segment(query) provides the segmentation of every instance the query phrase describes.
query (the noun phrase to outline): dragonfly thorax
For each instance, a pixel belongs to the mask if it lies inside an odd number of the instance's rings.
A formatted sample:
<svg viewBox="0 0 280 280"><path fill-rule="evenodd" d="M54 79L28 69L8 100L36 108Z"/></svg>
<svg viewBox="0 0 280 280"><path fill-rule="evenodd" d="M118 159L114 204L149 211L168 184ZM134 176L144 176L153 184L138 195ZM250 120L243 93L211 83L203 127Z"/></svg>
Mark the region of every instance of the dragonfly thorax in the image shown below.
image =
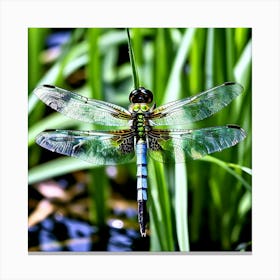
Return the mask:
<svg viewBox="0 0 280 280"><path fill-rule="evenodd" d="M141 112L134 112L133 116L133 120L132 124L131 129L134 130L137 142L140 138L141 139L145 141L147 132L150 128L149 126L147 117L149 113L149 107L146 112L146 114L140 111Z"/></svg>

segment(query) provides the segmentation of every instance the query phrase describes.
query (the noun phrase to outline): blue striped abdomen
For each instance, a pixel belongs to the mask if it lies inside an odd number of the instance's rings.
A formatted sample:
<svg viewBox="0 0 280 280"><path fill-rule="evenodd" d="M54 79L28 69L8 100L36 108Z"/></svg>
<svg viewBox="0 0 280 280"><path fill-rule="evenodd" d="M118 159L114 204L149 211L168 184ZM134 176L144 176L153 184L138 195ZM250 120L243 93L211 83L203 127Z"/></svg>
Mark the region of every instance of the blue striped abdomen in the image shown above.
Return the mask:
<svg viewBox="0 0 280 280"><path fill-rule="evenodd" d="M147 216L146 203L148 198L147 191L147 146L146 142L141 139L137 142L136 146L137 166L137 190L138 212L138 221L140 225L140 231L142 236L146 236L146 230Z"/></svg>

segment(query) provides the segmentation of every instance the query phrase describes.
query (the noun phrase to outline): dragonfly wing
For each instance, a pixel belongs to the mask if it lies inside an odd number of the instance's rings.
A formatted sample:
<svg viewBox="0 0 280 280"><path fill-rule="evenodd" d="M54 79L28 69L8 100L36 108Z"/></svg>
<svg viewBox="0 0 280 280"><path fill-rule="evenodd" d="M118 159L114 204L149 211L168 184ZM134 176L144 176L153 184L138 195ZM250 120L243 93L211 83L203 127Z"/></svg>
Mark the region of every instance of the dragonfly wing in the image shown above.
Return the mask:
<svg viewBox="0 0 280 280"><path fill-rule="evenodd" d="M197 95L177 101L171 102L157 108L152 112L151 117L150 125L154 126L157 125L180 125L202 120L212 115L220 110L226 106L235 98L243 92L243 88L240 84L232 82L228 82L219 86L212 88Z"/></svg>
<svg viewBox="0 0 280 280"><path fill-rule="evenodd" d="M48 85L38 86L34 91L35 95L42 100L42 101L53 109L71 118L79 120L85 122L98 124L102 125L113 126L128 126L128 122L131 118L130 112L123 108L114 104L98 100L90 99L70 91L65 90L54 86Z"/></svg>
<svg viewBox="0 0 280 280"><path fill-rule="evenodd" d="M96 165L109 165L130 162L134 156L134 136L130 130L123 130L106 132L90 131L60 130L51 130L49 131L45 131L39 134L36 139L37 144L51 151L81 159Z"/></svg>
<svg viewBox="0 0 280 280"><path fill-rule="evenodd" d="M174 162L184 162L190 159L198 159L204 156L230 147L235 145L241 141L247 136L244 130L238 126L234 125L226 125L228 126L213 127L200 129L180 130L182 129L174 130L164 130L154 129L150 132L148 137L149 149L149 155L154 159L158 161L165 162L169 161Z"/></svg>

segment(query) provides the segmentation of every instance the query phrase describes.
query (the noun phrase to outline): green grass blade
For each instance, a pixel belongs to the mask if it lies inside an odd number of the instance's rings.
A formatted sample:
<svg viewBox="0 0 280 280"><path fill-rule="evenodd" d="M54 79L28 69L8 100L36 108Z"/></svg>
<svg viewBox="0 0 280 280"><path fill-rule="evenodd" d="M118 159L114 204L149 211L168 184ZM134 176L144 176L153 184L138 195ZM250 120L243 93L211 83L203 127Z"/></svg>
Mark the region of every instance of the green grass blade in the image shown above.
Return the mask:
<svg viewBox="0 0 280 280"><path fill-rule="evenodd" d="M155 99L157 99L157 102L161 102L160 98L158 97L162 97L166 87L166 83L168 78L170 74L168 65L169 65L170 56L169 55L173 46L171 39L166 29L160 28L156 30L156 32L154 46L154 51L155 55L154 57L153 86L153 90L155 95Z"/></svg>
<svg viewBox="0 0 280 280"><path fill-rule="evenodd" d="M232 28L226 28L225 32L226 38L226 61L227 77L227 81L234 81L234 72L233 74L235 57L234 38L234 29Z"/></svg>
<svg viewBox="0 0 280 280"><path fill-rule="evenodd" d="M195 33L195 29L191 28L187 29L184 34L179 48L171 70L164 96L163 103L163 104L177 99L179 98L180 88L181 83L180 80L180 72L181 72L187 56L191 46L193 37Z"/></svg>
<svg viewBox="0 0 280 280"><path fill-rule="evenodd" d="M250 75L251 71L252 55L252 41L250 40L247 44L242 53L234 69L234 74L236 78L236 82L237 81L243 85L244 87L248 87L249 86L248 81L249 80L248 75Z"/></svg>
<svg viewBox="0 0 280 280"><path fill-rule="evenodd" d="M129 28L126 28L127 32L128 42L129 56L132 69L133 80L134 86L135 89L139 88L139 79L137 71L135 59L134 54L133 48L130 36Z"/></svg>
<svg viewBox="0 0 280 280"><path fill-rule="evenodd" d="M29 28L28 31L28 68L28 90L29 92L33 90L37 83L43 73L43 68L39 58L41 53L44 48L45 40L44 40L46 35L48 34L49 30L48 28Z"/></svg>
<svg viewBox="0 0 280 280"><path fill-rule="evenodd" d="M175 197L175 211L176 215L175 215L177 234L178 242L180 251L188 252L190 250L189 243L188 219L188 211L187 207L188 203L187 204L188 192L187 182L188 180L187 175L186 168L185 164L175 164L175 184L176 188Z"/></svg>
<svg viewBox="0 0 280 280"><path fill-rule="evenodd" d="M207 37L208 30L204 28L197 28L193 37L192 38L190 51L189 58L189 62L188 69L189 67L188 75L186 76L188 83L188 87L187 85L186 91L189 95L197 93L205 89L205 79L206 81L205 75L206 67L205 63L207 59L205 49L205 45L207 42ZM212 50L208 46L206 51ZM208 39L208 45L211 41Z"/></svg>
<svg viewBox="0 0 280 280"><path fill-rule="evenodd" d="M239 169L243 171L249 175L252 176L252 169L247 167L232 163L228 163L228 166L236 169Z"/></svg>
<svg viewBox="0 0 280 280"><path fill-rule="evenodd" d="M214 51L215 33L215 29L213 28L209 28L207 31L206 53L205 71L206 77L206 81L205 86L206 84L206 89L213 87L214 85L213 69L214 65Z"/></svg>
<svg viewBox="0 0 280 280"><path fill-rule="evenodd" d="M248 191L251 191L251 185L244 180L239 174L230 168L231 165L232 167L232 164L229 164L217 158L210 156L206 156L199 160L214 163L226 170L229 173L235 177ZM239 168L240 170L244 170L244 167L236 165L234 165L235 168ZM249 168L245 168L248 174L249 169L250 170Z"/></svg>
<svg viewBox="0 0 280 280"><path fill-rule="evenodd" d="M30 184L34 184L44 180L53 179L54 177L63 175L72 172L79 170L94 168L96 168L90 164L86 162L81 161L77 159L66 157L62 157L45 163L44 163L30 169L29 168L28 179L28 183Z"/></svg>
<svg viewBox="0 0 280 280"><path fill-rule="evenodd" d="M89 46L87 70L88 82L87 80L90 90L90 97L94 99L103 100L104 98L103 90L102 64L103 60L101 56L99 41L101 37L101 30L97 28L93 28L87 30L87 39ZM91 170L90 175L91 180L89 184L90 200L90 209L89 211L90 219L92 223L96 222L99 228L103 228L106 224L107 213L108 211L106 202L108 190L107 191L108 183L108 179L105 173L105 167L100 167L100 168ZM91 127L94 129L94 126Z"/></svg>
<svg viewBox="0 0 280 280"><path fill-rule="evenodd" d="M164 168L162 163L151 161L149 163L149 169L150 175L149 179L150 191L150 195L151 199L149 203L153 205L150 207L151 211L151 217L155 226L151 238L151 251L158 247L153 243L160 243L160 250L165 251L173 251L175 246L174 241L172 230L171 205L170 196L168 190L167 182L164 175Z"/></svg>

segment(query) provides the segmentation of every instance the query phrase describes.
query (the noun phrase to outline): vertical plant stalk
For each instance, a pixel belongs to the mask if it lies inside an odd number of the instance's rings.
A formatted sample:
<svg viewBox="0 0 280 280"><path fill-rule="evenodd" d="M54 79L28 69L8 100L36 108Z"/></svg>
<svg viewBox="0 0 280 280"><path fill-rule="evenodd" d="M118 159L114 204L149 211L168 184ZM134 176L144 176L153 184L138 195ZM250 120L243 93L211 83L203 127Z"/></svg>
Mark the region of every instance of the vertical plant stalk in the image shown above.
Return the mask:
<svg viewBox="0 0 280 280"><path fill-rule="evenodd" d="M188 205L187 201L188 197L187 172L187 168L185 164L177 164L175 170L175 180L176 190L175 195L176 225L178 242L180 251L186 252L190 251L189 239L188 218Z"/></svg>
<svg viewBox="0 0 280 280"><path fill-rule="evenodd" d="M95 222L101 230L106 224L107 212L107 206L105 202L107 201L107 192L108 180L105 174L105 167L98 167L90 170L90 176L91 180L89 184L90 202L90 219L93 224ZM102 63L99 45L99 41L101 34L100 29L96 28L91 28L93 29L88 29L87 38L89 45L89 55L88 70L87 68L89 80L88 81L91 94L90 98L99 99L103 100L102 91L103 93L102 82Z"/></svg>
<svg viewBox="0 0 280 280"><path fill-rule="evenodd" d="M180 79L180 74L190 50L192 41L194 37L196 30L197 29L192 28L188 28L185 32L182 38L182 40L171 69L163 100L162 99L163 104L167 103L168 102L173 101L178 98L180 98L180 90L181 86Z"/></svg>
<svg viewBox="0 0 280 280"><path fill-rule="evenodd" d="M187 192L188 188L187 183L188 177L187 170L184 164L174 164L175 176L175 188L176 192L175 197L176 203L175 210L175 214L177 233L177 237L179 245L181 251L189 251L189 240L188 223L187 208L188 210L187 201ZM179 48L174 61L171 71L166 89L164 98L163 103L166 103L180 97L181 82L180 81L180 73L191 48L191 46L196 30L197 29L190 28L185 31Z"/></svg>
<svg viewBox="0 0 280 280"><path fill-rule="evenodd" d="M134 87L135 89L139 88L139 79L137 70L135 60L132 44L130 36L129 28L125 29L127 30L128 44L129 56L131 64L132 70L133 79Z"/></svg>
<svg viewBox="0 0 280 280"><path fill-rule="evenodd" d="M213 71L214 63L214 51L215 33L214 28L209 28L207 31L206 51L205 64L206 85L206 89L213 87L214 83Z"/></svg>

